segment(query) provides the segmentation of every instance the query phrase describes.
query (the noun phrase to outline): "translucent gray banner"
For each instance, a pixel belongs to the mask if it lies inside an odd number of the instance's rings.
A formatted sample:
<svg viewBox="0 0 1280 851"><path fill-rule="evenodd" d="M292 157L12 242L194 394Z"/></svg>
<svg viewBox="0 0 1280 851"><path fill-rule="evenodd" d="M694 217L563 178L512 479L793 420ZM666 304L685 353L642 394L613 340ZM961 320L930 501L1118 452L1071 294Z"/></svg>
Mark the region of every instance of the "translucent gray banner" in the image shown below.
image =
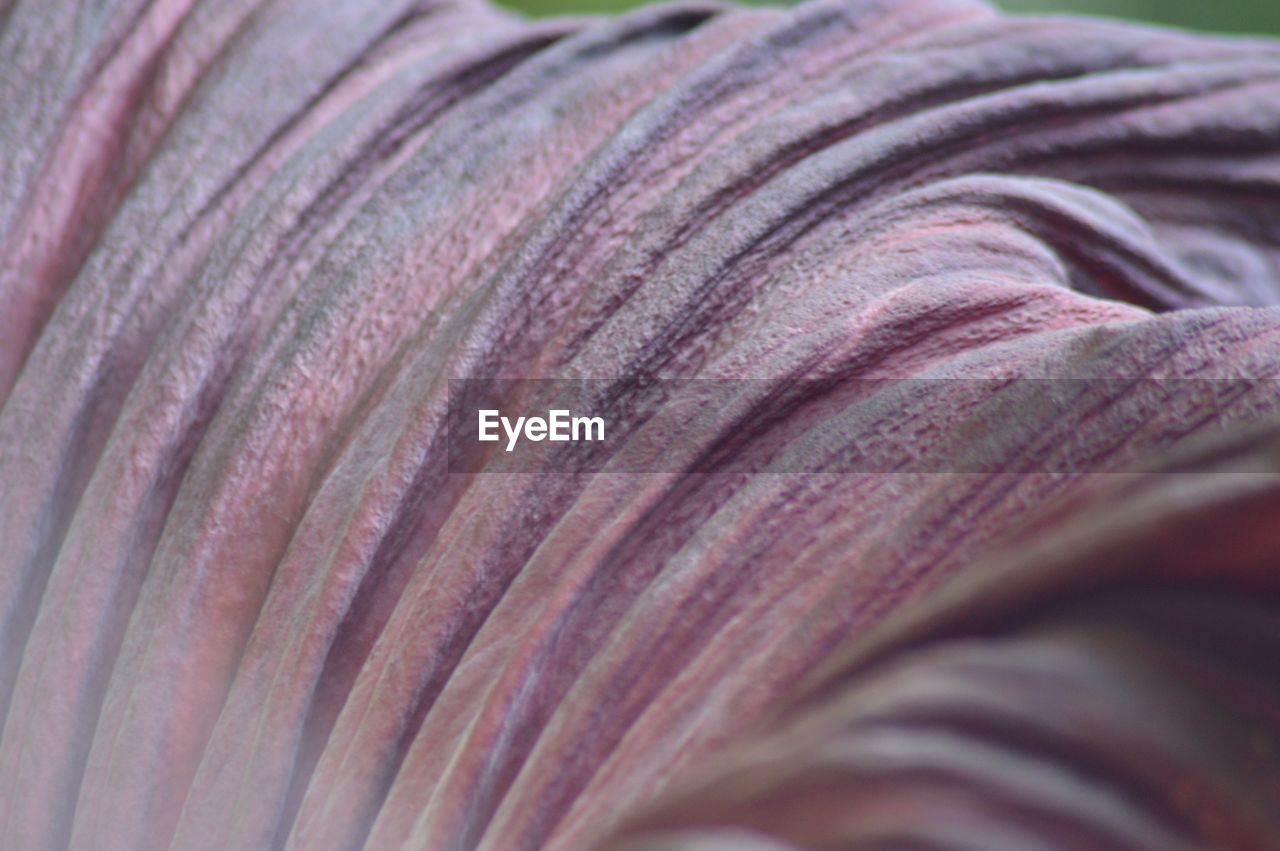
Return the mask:
<svg viewBox="0 0 1280 851"><path fill-rule="evenodd" d="M449 470L455 473L791 473L795 472L928 473L1126 472L1143 468L1155 454L1225 428L1272 418L1280 406L1280 382L1274 379L1032 378L980 379L832 378L793 380L757 379L596 379L582 380L476 379L449 381Z"/></svg>

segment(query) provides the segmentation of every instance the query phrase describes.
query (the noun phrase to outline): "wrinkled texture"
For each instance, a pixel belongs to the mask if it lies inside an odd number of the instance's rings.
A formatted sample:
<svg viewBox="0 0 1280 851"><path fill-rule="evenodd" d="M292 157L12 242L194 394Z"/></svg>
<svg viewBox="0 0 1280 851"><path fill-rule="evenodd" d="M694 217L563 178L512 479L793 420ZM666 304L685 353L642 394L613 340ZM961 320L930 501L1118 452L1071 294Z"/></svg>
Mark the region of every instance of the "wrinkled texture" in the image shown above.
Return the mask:
<svg viewBox="0 0 1280 851"><path fill-rule="evenodd" d="M1277 457L1280 302L1280 46L1075 19L1007 19L977 0L815 0L788 11L685 2L609 18L524 22L477 2L325 0L7 0L0 12L0 704L0 847L126 849L874 848L1267 847L1280 833ZM626 441L670 442L668 471L456 475L446 465L448 379L598 378ZM1030 410L1011 412L985 447L1002 473L854 473L841 467L849 449L961 463L976 451L965 423L989 422L1012 378L1136 379L1071 430ZM659 378L759 378L699 434L682 433L682 402ZM937 393L909 407L855 392L852 378L990 378L988 395ZM692 472L705 458L749 445L788 457L787 473ZM1228 398L1206 398L1195 378L1259 378Z"/></svg>

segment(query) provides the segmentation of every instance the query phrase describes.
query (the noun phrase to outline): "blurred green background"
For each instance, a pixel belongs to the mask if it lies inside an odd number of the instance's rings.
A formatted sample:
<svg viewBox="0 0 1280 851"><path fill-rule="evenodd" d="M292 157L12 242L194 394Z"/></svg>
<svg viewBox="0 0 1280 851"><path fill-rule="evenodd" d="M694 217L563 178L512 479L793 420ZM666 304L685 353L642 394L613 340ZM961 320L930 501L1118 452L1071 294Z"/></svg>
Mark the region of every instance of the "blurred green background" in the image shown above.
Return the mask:
<svg viewBox="0 0 1280 851"><path fill-rule="evenodd" d="M1014 12L1062 12L1081 13L1154 22L1210 31L1263 34L1280 34L1280 0L996 0L997 5ZM535 15L617 11L642 4L633 0L498 0L501 4Z"/></svg>

